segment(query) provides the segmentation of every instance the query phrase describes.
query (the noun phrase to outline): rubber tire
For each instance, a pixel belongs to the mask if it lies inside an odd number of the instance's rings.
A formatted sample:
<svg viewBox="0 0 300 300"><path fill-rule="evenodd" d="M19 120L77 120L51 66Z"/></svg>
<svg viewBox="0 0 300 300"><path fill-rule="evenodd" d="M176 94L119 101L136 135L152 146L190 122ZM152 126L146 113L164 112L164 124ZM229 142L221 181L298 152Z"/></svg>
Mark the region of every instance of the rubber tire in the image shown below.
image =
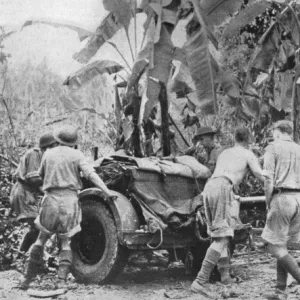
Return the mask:
<svg viewBox="0 0 300 300"><path fill-rule="evenodd" d="M93 263L87 263L83 260L78 248L79 246L78 240L81 234L85 235L84 229L73 237L71 244L73 254L72 273L76 280L83 283L96 283L98 284L111 282L119 275L127 263L128 259L128 249L119 245L117 234L117 229L113 217L108 209L103 203L87 200L82 203L82 223L88 220L95 220L101 224L106 240L104 251L101 259Z"/></svg>

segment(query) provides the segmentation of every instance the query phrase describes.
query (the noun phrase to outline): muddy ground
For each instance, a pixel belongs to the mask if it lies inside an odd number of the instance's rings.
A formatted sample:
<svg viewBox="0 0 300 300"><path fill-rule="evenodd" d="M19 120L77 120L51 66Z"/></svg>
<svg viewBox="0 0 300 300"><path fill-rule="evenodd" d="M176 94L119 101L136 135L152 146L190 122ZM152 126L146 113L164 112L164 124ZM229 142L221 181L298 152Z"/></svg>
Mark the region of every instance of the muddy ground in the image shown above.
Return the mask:
<svg viewBox="0 0 300 300"><path fill-rule="evenodd" d="M171 267L155 267L143 266L143 268L131 267L127 267L113 285L107 285L103 286L95 285L72 284L72 289L65 294L57 297L58 299L69 300L90 300L95 299L108 300L157 299L167 299L176 296L182 299L191 300L200 300L206 298L193 294L188 290L193 279L191 275L186 275L185 269L183 265L178 264ZM272 290L275 284L275 260L267 255L263 252L251 254L251 265L248 265L248 260L247 255L238 256L232 260L232 265L233 273L239 277L240 283L236 283L230 288L225 288L219 284L215 284L221 299L264 299L263 293ZM21 275L15 271L11 270L0 273L0 299L11 299L16 300L39 299L28 296L27 292L16 289L18 277ZM47 274L40 283L37 279L32 285L32 288L36 290L47 289L47 285L54 281L54 274ZM289 299L300 299L300 286L293 284L289 288L290 294Z"/></svg>

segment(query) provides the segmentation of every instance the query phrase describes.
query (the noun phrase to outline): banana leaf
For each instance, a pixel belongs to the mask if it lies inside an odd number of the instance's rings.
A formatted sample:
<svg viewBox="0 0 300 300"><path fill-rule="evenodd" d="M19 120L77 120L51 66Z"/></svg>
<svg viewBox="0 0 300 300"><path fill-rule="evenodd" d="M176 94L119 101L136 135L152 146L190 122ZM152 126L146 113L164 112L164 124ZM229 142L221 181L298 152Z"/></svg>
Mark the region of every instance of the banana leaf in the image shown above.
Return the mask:
<svg viewBox="0 0 300 300"><path fill-rule="evenodd" d="M82 41L92 35L92 32L89 31L84 29L77 26L66 24L58 23L49 21L35 20L28 20L30 21L26 21L22 27L22 29L28 26L34 25L37 24L43 24L52 26L56 28L58 28L62 27L70 29L74 31L78 34L79 40Z"/></svg>
<svg viewBox="0 0 300 300"><path fill-rule="evenodd" d="M223 37L226 38L230 38L237 34L242 27L248 24L258 16L266 10L266 8L270 7L271 3L267 1L256 0L256 1L250 3L242 10L240 12L236 17L232 18L230 23L226 26L226 30L223 33Z"/></svg>
<svg viewBox="0 0 300 300"><path fill-rule="evenodd" d="M250 71L253 67L264 72L269 73L269 69L278 50L280 46L281 42L281 37L279 29L277 23L273 23L261 38L258 43L258 45L251 59L249 64L248 71Z"/></svg>
<svg viewBox="0 0 300 300"><path fill-rule="evenodd" d="M114 36L116 32L122 28L122 24L116 22L115 17L113 13L109 13L104 19L96 30L96 32L92 35L87 44L83 49L73 55L73 59L74 59L81 63L87 63L97 52L104 43Z"/></svg>
<svg viewBox="0 0 300 300"><path fill-rule="evenodd" d="M205 16L205 20L208 25L210 27L219 25L224 22L226 18L230 15L234 14L241 6L244 1L242 0L201 0L200 5L202 8Z"/></svg>
<svg viewBox="0 0 300 300"><path fill-rule="evenodd" d="M115 18L115 23L120 24L124 27L127 32L128 30L129 24L132 17L131 12L131 7L130 3L125 0L103 0L103 5L105 9L113 14Z"/></svg>
<svg viewBox="0 0 300 300"><path fill-rule="evenodd" d="M154 67L148 70L148 78L153 78L156 80L148 80L147 89L147 100L145 104L143 119L147 120L153 108L158 102L158 98L160 91L160 87L159 80L165 84L168 82L172 65L173 55L174 46L171 40L171 35L167 29L166 25L162 24L161 31L160 40L154 45L153 62Z"/></svg>
<svg viewBox="0 0 300 300"><path fill-rule="evenodd" d="M292 103L293 89L293 85L294 79L293 81L294 74L293 76L293 71L287 71L281 74L281 107L278 107L280 111L280 108L286 112L291 112L292 110Z"/></svg>
<svg viewBox="0 0 300 300"><path fill-rule="evenodd" d="M127 81L128 82L127 86L127 90L129 90L136 84L137 84L141 76L149 64L149 60L147 59L144 59L136 61L133 67L130 75Z"/></svg>
<svg viewBox="0 0 300 300"><path fill-rule="evenodd" d="M176 93L177 97L177 98L181 98L194 91L195 89L194 83L193 83L190 72L188 68L185 64L181 63L179 63L179 64L176 68L171 80L170 88L172 92Z"/></svg>
<svg viewBox="0 0 300 300"><path fill-rule="evenodd" d="M111 74L116 73L124 69L124 67L117 63L113 61L108 60L100 61L102 60L97 60L75 72L74 74L67 77L63 84L73 88L75 87L79 88L80 87L94 78L99 75L106 73Z"/></svg>
<svg viewBox="0 0 300 300"><path fill-rule="evenodd" d="M225 94L233 98L239 98L240 96L240 86L238 79L229 71L220 71L218 75L218 81L220 86Z"/></svg>
<svg viewBox="0 0 300 300"><path fill-rule="evenodd" d="M196 104L201 110L205 114L212 114L216 113L216 102L217 102L215 90L215 81L218 70L218 66L215 60L211 54L209 48L210 41L208 35L207 28L203 27L200 30L187 40L184 47L186 51L188 65L190 70L193 81L195 85L198 101Z"/></svg>

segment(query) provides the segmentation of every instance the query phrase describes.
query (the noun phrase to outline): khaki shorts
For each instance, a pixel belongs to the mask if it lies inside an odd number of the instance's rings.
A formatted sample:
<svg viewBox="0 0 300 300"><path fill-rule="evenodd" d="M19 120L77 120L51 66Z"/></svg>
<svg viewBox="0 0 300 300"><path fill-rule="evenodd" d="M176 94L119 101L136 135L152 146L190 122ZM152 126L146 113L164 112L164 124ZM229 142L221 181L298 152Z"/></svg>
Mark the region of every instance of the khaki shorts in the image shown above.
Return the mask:
<svg viewBox="0 0 300 300"><path fill-rule="evenodd" d="M300 193L282 193L274 195L271 202L271 207L269 212L268 212L266 224L262 234L262 238L266 241L271 244L278 245L286 245L288 241L293 241L295 242L300 240Z"/></svg>
<svg viewBox="0 0 300 300"><path fill-rule="evenodd" d="M34 191L29 191L23 184L17 181L13 186L11 191L10 198L10 204L17 216L17 220L21 222L26 221L30 219L35 219L38 215L38 193L32 192Z"/></svg>
<svg viewBox="0 0 300 300"><path fill-rule="evenodd" d="M56 234L61 238L69 238L71 237L81 230L80 223L82 218L77 193L76 191L64 190L55 191L47 192L42 200L40 209L39 214L35 221L36 226L40 231L45 233L49 235Z"/></svg>
<svg viewBox="0 0 300 300"><path fill-rule="evenodd" d="M206 217L207 219L208 230L207 231L209 235L213 238L230 237L234 237L234 231L237 226L241 224L239 216L239 202L237 201L233 192L233 187L231 183L226 179L222 177L217 177L209 179L205 186L203 193L203 197Z"/></svg>

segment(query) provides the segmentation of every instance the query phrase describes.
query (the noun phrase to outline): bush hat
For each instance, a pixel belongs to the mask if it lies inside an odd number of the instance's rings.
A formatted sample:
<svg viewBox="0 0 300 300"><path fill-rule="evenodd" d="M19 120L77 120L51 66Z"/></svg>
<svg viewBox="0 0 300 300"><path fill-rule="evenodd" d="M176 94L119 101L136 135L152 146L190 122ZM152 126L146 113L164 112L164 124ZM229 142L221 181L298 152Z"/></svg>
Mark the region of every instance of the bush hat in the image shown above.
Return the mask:
<svg viewBox="0 0 300 300"><path fill-rule="evenodd" d="M199 137L205 135L212 135L216 134L216 131L214 130L210 127L201 127L199 128L198 128L196 133L194 137L197 138L195 137Z"/></svg>

